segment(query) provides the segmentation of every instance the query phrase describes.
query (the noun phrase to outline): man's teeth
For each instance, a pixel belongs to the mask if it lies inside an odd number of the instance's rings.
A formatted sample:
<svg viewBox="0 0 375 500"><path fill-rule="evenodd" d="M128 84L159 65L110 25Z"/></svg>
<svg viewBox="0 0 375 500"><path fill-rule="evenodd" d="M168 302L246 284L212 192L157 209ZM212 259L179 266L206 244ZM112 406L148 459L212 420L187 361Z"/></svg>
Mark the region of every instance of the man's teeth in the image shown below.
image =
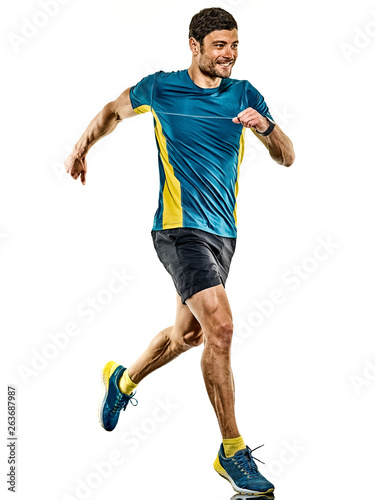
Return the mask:
<svg viewBox="0 0 375 500"><path fill-rule="evenodd" d="M222 66L225 67L229 67L231 63L229 62L227 63L218 63Z"/></svg>

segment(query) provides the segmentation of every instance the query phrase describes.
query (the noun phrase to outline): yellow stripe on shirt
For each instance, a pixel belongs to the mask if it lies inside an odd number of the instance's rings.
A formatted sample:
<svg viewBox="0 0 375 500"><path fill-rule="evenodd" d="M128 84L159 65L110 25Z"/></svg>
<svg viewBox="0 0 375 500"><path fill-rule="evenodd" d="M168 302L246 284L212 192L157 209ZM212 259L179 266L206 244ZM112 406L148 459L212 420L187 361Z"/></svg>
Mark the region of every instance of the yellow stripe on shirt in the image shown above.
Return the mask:
<svg viewBox="0 0 375 500"><path fill-rule="evenodd" d="M167 148L166 139L164 135L160 121L154 110L151 109L153 115L155 119L155 133L160 151L160 157L163 165L165 176L165 183L163 189L163 214L162 223L163 229L169 229L183 226L183 215L181 201L181 188L179 180L175 176L173 167L170 162ZM141 106L142 108L147 106Z"/></svg>
<svg viewBox="0 0 375 500"><path fill-rule="evenodd" d="M241 135L240 142L238 157L237 174L237 178L235 186L235 198L236 200L234 209L233 213L235 221L236 227L237 225L237 196L238 192L239 174L240 166L242 162L244 154L245 135L246 129L247 128L243 127L243 130Z"/></svg>
<svg viewBox="0 0 375 500"><path fill-rule="evenodd" d="M142 105L132 110L135 112L135 113L140 114L148 112L152 109L151 108L149 105Z"/></svg>

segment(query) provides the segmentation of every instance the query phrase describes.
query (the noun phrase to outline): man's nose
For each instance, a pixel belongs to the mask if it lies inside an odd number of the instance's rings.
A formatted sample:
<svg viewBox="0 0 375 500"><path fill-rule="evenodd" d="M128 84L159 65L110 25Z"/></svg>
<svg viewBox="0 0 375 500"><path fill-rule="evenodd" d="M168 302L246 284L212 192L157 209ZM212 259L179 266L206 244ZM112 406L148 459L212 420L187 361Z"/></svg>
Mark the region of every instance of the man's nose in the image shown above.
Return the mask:
<svg viewBox="0 0 375 500"><path fill-rule="evenodd" d="M234 57L234 50L229 45L225 47L225 49L224 56L229 59L233 59Z"/></svg>

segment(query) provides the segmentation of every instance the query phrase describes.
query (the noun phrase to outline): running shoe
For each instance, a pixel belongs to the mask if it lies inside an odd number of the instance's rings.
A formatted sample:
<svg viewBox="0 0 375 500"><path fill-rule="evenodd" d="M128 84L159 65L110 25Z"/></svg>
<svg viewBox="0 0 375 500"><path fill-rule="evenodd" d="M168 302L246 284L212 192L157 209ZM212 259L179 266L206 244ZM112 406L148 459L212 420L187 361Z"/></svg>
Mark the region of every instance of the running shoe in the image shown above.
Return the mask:
<svg viewBox="0 0 375 500"><path fill-rule="evenodd" d="M255 495L255 494L250 495L242 494L237 494L233 496L230 500L274 500L275 498L274 494L272 493L266 495L260 494Z"/></svg>
<svg viewBox="0 0 375 500"><path fill-rule="evenodd" d="M233 457L227 458L225 456L223 444L221 444L218 454L214 463L214 468L219 474L230 482L236 492L254 495L265 495L274 492L274 485L261 475L252 455L252 450L248 447L237 452Z"/></svg>
<svg viewBox="0 0 375 500"><path fill-rule="evenodd" d="M118 364L113 361L109 361L104 367L102 374L102 382L104 391L104 395L99 410L99 420L103 428L108 431L112 431L116 426L118 422L121 409L125 411L125 410L129 402L129 400L134 407L139 403L134 399L135 391L130 395L123 393L119 388L119 381L121 377L126 369L124 366Z"/></svg>
<svg viewBox="0 0 375 500"><path fill-rule="evenodd" d="M237 494L233 496L230 500L274 500L275 496L271 493L266 495L261 494L254 495L256 494L251 495L241 494Z"/></svg>

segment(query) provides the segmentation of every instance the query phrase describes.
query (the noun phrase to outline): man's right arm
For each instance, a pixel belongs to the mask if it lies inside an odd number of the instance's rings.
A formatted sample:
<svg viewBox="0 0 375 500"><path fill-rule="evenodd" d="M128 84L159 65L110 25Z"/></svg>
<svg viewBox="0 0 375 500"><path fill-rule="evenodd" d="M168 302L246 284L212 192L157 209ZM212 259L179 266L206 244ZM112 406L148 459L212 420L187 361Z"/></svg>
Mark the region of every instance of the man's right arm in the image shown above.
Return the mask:
<svg viewBox="0 0 375 500"><path fill-rule="evenodd" d="M133 111L129 95L130 88L122 93L116 100L107 104L91 122L75 146L72 153L68 157L65 162L66 171L75 179L81 178L81 183L85 185L87 168L86 157L89 150L98 140L112 132L116 128L117 124L125 118L129 118L138 114Z"/></svg>

